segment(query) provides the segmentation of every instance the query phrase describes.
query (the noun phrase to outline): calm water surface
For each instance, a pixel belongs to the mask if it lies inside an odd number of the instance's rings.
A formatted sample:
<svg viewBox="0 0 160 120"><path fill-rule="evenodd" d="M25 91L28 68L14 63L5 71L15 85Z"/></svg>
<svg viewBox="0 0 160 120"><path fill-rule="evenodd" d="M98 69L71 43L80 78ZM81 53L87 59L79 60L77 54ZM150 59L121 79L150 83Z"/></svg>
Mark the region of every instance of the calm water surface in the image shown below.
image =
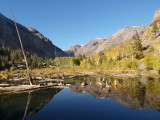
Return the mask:
<svg viewBox="0 0 160 120"><path fill-rule="evenodd" d="M159 80L151 78L143 78L139 79L133 78L101 78L85 78L83 79L74 79L66 80L66 84L72 84L72 86L68 88L62 89L54 88L37 91L26 93L10 95L4 95L0 96L0 116L1 120L24 120L22 119L31 120L160 120L160 85Z"/></svg>

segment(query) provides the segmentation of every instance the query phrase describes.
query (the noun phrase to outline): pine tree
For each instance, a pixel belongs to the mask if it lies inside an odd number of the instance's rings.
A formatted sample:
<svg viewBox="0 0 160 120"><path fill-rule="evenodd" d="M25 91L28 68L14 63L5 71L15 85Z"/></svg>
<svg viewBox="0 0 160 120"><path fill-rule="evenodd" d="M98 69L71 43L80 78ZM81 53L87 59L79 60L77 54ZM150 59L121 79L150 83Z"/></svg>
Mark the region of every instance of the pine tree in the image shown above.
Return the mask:
<svg viewBox="0 0 160 120"><path fill-rule="evenodd" d="M134 45L137 51L142 51L142 43L141 45L142 40L139 35L137 31L136 33L133 37L134 43Z"/></svg>
<svg viewBox="0 0 160 120"><path fill-rule="evenodd" d="M158 28L157 22L154 22L152 26L152 33L153 31L156 39L157 33L159 30L159 26Z"/></svg>

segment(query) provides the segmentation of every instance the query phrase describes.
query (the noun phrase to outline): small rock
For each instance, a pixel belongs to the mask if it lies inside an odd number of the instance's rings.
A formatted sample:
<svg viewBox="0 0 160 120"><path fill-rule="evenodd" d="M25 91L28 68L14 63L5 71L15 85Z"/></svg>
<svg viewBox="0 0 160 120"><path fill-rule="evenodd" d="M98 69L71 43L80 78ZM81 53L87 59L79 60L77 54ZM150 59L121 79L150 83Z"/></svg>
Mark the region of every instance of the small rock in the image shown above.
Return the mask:
<svg viewBox="0 0 160 120"><path fill-rule="evenodd" d="M144 62L141 62L137 68L138 71L143 71L147 68Z"/></svg>

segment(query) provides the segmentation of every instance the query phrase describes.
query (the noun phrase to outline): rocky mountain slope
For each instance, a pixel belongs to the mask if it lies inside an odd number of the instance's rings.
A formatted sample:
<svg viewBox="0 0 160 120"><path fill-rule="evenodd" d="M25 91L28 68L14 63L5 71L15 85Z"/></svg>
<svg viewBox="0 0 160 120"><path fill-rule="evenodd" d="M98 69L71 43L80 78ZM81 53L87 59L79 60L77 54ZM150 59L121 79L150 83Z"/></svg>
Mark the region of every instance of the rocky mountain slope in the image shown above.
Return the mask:
<svg viewBox="0 0 160 120"><path fill-rule="evenodd" d="M96 39L92 40L87 44L85 45L75 53L75 56L82 55L82 54L86 55L90 55L98 53L103 50L109 48L113 46L121 43L132 38L134 34L135 36L136 32L141 33L141 32L146 30L147 26L142 25L140 26L130 26L122 29L113 34L107 38L101 39Z"/></svg>
<svg viewBox="0 0 160 120"><path fill-rule="evenodd" d="M69 56L74 56L76 52L78 52L81 47L82 49L82 45L74 45L76 46L72 46L69 48L70 49L65 51L68 57Z"/></svg>
<svg viewBox="0 0 160 120"><path fill-rule="evenodd" d="M17 24L21 35L22 40L24 47L25 50L33 54L37 54L38 56L45 57L50 57L52 58L56 56L61 56L66 56L66 53L52 43L49 39L45 37L40 33L36 30L22 25L21 24ZM13 21L7 18L1 14L0 15L0 44L13 49L17 49L20 48L20 44L18 39L15 27ZM56 51L56 55L55 54L55 49Z"/></svg>
<svg viewBox="0 0 160 120"><path fill-rule="evenodd" d="M94 53L97 53L105 49L121 43L122 43L127 40L131 39L136 33L136 32L141 33L142 31L146 31L144 30L148 27L147 26L143 26L144 25L140 26L130 26L122 29L110 36L111 37L106 38L104 42L99 45Z"/></svg>
<svg viewBox="0 0 160 120"><path fill-rule="evenodd" d="M151 22L152 23L155 21L160 20L160 7L155 13L153 18Z"/></svg>
<svg viewBox="0 0 160 120"><path fill-rule="evenodd" d="M152 44L152 43L157 41L160 40L160 29L159 31L160 25L160 7L155 13L153 18L151 22L151 23L144 32L142 36L142 43L144 46L148 46L148 45ZM156 34L155 36L155 32L156 30Z"/></svg>
<svg viewBox="0 0 160 120"><path fill-rule="evenodd" d="M92 40L87 44L85 45L80 49L76 52L75 51L75 56L82 55L87 55L95 53L93 52L97 50L97 46L98 46L106 39L101 38L97 38Z"/></svg>

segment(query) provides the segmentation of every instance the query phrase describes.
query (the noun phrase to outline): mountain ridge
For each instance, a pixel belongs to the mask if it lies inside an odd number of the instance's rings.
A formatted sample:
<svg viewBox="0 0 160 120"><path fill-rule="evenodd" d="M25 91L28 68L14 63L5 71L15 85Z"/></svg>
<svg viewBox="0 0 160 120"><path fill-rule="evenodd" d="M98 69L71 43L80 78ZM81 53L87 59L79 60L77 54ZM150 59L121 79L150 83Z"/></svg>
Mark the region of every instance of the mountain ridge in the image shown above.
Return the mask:
<svg viewBox="0 0 160 120"><path fill-rule="evenodd" d="M76 52L84 46L82 45L73 45L75 46L71 46L68 51L67 49L65 52L68 56L69 56L73 57Z"/></svg>
<svg viewBox="0 0 160 120"><path fill-rule="evenodd" d="M27 51L33 54L35 54L41 57L45 57L52 58L62 56L67 56L67 54L59 48L52 43L49 39L44 36L39 32L35 29L28 27L25 26L18 23L17 22L18 29L19 29L23 44L25 51ZM16 31L14 24L14 22L10 19L6 17L0 13L0 44L4 46L9 47L12 49L19 49L20 47L19 39L18 39ZM55 51L56 49L56 53L55 55Z"/></svg>
<svg viewBox="0 0 160 120"><path fill-rule="evenodd" d="M75 57L76 56L83 55L91 55L99 53L99 52L104 50L105 49L112 47L123 42L132 38L136 33L136 32L140 33L146 30L147 28L148 27L144 25L140 25L138 26L128 26L119 30L118 31L114 33L110 36L106 38L97 38L90 41L85 45L78 50L79 51L74 52Z"/></svg>

